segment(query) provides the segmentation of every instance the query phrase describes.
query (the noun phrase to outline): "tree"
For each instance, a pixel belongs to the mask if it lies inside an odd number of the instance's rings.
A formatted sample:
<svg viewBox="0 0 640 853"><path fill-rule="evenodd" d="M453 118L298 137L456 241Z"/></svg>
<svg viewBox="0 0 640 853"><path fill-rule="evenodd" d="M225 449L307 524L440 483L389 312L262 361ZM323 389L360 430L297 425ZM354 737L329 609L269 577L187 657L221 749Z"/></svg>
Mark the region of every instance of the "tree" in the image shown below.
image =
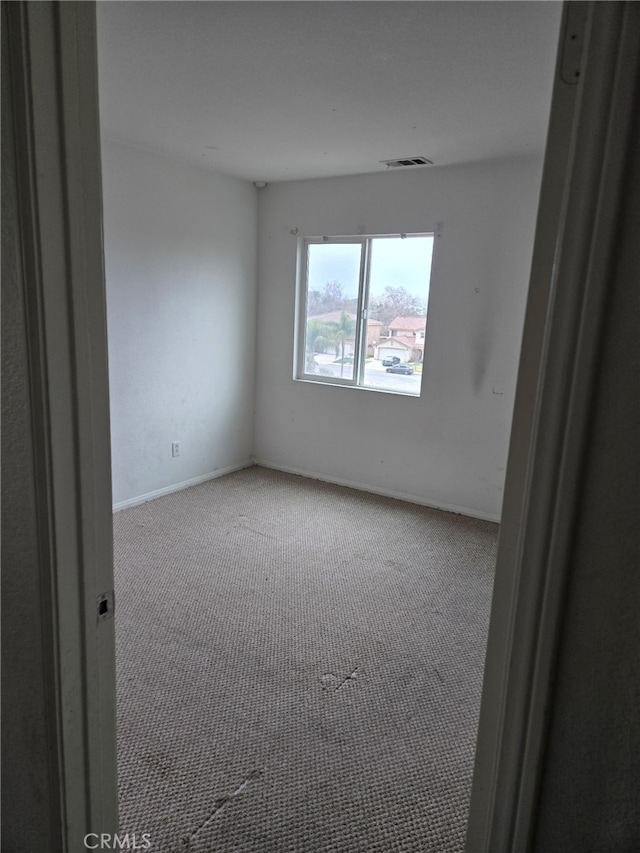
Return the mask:
<svg viewBox="0 0 640 853"><path fill-rule="evenodd" d="M312 319L307 320L305 340L306 358L306 373L314 373L316 368L315 354L325 352L328 345L334 346L336 357L341 359L341 377L344 373L344 363L346 342L354 338L355 330L355 321L343 310L338 323Z"/></svg>
<svg viewBox="0 0 640 853"><path fill-rule="evenodd" d="M355 332L355 322L347 315L345 311L342 311L339 324L337 324L333 339L336 344L336 357L340 350L341 378L344 373L344 354L346 341L353 337Z"/></svg>
<svg viewBox="0 0 640 853"><path fill-rule="evenodd" d="M338 280L334 280L325 284L322 291L314 290L309 291L307 298L307 315L312 316L331 312L339 310L345 310L353 308L357 305L357 299L347 299L344 294L342 285Z"/></svg>
<svg viewBox="0 0 640 853"><path fill-rule="evenodd" d="M307 297L307 311L308 317L322 313L322 293L318 290L313 290L308 292Z"/></svg>
<svg viewBox="0 0 640 853"><path fill-rule="evenodd" d="M369 318L381 321L386 328L395 317L420 316L426 316L426 303L418 297L408 291L403 287L397 287L387 286L383 296L377 300L371 299L369 305Z"/></svg>
<svg viewBox="0 0 640 853"><path fill-rule="evenodd" d="M339 281L335 280L325 284L323 294L323 298L327 306L324 310L328 312L343 307L345 300L342 285Z"/></svg>
<svg viewBox="0 0 640 853"><path fill-rule="evenodd" d="M326 323L320 320L310 319L307 324L305 340L306 348L306 368L307 372L314 372L315 368L315 361L314 357L316 353L324 352L327 345L333 337L335 324Z"/></svg>

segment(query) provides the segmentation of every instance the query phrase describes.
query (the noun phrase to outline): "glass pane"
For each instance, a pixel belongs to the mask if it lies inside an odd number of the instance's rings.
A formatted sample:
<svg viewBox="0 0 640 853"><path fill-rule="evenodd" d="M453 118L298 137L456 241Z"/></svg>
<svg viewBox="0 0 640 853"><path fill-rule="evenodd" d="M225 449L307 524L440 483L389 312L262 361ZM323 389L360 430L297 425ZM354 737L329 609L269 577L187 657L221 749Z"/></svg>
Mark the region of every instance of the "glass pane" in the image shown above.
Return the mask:
<svg viewBox="0 0 640 853"><path fill-rule="evenodd" d="M361 248L361 243L324 243L308 245L308 265L305 328L305 374L352 380L354 375L354 363Z"/></svg>
<svg viewBox="0 0 640 853"><path fill-rule="evenodd" d="M419 395L421 386L433 244L433 235L406 238L394 237L372 239L366 334L366 355L363 384L367 387L410 394Z"/></svg>

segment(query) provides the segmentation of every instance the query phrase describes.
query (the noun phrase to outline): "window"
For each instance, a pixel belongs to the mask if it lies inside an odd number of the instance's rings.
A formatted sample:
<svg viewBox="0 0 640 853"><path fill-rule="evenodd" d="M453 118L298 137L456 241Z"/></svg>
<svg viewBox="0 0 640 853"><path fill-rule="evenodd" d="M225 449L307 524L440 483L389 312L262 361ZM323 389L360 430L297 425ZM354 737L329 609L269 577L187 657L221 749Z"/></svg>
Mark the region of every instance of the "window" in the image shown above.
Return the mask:
<svg viewBox="0 0 640 853"><path fill-rule="evenodd" d="M296 378L310 381L362 387L388 392L418 396L421 389L428 301L434 238L434 234L414 234L333 238L307 238L303 245L303 275L301 287Z"/></svg>

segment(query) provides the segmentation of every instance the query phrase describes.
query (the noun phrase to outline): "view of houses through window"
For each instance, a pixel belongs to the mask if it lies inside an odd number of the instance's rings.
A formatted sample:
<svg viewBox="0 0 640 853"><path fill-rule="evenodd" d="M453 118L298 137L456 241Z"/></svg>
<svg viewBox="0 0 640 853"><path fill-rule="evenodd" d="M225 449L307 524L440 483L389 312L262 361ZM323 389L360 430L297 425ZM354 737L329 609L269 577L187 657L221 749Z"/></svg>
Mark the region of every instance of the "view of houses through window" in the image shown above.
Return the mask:
<svg viewBox="0 0 640 853"><path fill-rule="evenodd" d="M299 354L298 378L360 386L391 392L419 395L423 371L428 299L434 238L432 234L306 240L306 276L304 293L303 334L299 336L303 350Z"/></svg>

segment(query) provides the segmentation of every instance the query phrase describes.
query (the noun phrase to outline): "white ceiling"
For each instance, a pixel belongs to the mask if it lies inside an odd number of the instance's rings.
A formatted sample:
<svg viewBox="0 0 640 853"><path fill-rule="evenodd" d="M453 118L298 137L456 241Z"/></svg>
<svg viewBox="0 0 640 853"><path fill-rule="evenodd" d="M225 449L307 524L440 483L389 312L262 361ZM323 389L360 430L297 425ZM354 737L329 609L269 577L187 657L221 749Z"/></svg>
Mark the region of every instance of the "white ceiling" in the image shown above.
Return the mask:
<svg viewBox="0 0 640 853"><path fill-rule="evenodd" d="M105 137L251 180L271 181L384 171L379 161L422 154L438 165L543 153L561 14L560 2L313 2L190 2L170 0L163 2L98 2L98 33L101 117Z"/></svg>

